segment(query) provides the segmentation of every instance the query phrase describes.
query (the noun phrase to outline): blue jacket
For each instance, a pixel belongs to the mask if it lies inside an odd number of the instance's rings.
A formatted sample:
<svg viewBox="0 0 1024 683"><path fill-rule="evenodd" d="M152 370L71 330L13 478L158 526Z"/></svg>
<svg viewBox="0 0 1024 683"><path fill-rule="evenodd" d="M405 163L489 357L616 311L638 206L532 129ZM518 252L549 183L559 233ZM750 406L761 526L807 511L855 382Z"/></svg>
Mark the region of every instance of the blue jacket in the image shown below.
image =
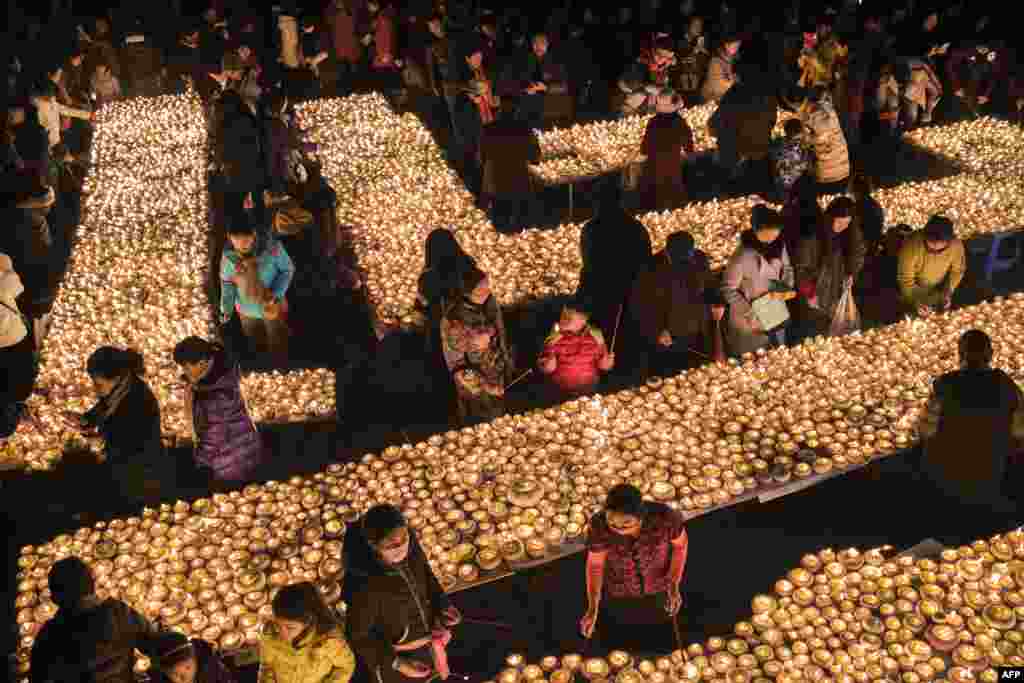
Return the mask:
<svg viewBox="0 0 1024 683"><path fill-rule="evenodd" d="M283 300L295 272L294 264L281 243L277 239L269 238L258 251L258 271L259 281L272 292L275 299ZM260 303L247 299L242 293L235 281L237 265L243 257L227 243L221 261L221 314L226 317L235 309L241 316L263 319L263 308Z"/></svg>

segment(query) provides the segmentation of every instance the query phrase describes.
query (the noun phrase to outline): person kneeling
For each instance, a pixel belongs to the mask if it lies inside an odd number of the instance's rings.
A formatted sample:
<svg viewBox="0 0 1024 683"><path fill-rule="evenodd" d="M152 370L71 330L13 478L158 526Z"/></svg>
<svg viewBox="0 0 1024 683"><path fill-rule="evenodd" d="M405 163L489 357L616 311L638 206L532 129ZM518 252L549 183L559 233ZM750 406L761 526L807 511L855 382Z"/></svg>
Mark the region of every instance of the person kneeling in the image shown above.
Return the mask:
<svg viewBox="0 0 1024 683"><path fill-rule="evenodd" d="M539 368L561 392L571 395L580 395L591 393L599 383L601 372L608 372L615 364L615 354L609 351L600 330L589 324L589 306L577 299L564 307L559 320L548 337L539 360Z"/></svg>
<svg viewBox="0 0 1024 683"><path fill-rule="evenodd" d="M153 661L153 673L150 678L155 683L235 683L236 679L207 641L201 639L191 640L181 633L171 632L159 639L156 645L157 654Z"/></svg>

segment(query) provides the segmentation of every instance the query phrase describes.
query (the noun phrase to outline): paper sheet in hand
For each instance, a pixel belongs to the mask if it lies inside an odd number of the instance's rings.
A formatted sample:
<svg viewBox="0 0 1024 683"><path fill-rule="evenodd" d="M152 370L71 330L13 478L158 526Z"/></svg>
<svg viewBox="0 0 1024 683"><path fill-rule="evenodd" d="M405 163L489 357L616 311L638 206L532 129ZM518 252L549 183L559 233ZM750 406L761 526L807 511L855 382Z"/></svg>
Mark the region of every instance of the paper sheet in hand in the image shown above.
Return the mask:
<svg viewBox="0 0 1024 683"><path fill-rule="evenodd" d="M752 308L755 316L764 330L770 331L778 327L790 319L789 312L785 302L767 295L759 298L752 303Z"/></svg>

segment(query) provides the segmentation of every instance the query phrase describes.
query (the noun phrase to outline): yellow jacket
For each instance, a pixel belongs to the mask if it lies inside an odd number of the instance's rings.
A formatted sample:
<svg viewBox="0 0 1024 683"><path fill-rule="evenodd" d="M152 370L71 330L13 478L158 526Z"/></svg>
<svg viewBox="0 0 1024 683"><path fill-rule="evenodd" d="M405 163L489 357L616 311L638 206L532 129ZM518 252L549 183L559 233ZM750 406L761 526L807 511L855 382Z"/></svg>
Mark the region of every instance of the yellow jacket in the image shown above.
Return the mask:
<svg viewBox="0 0 1024 683"><path fill-rule="evenodd" d="M312 632L302 638L297 647L274 635L265 634L260 641L259 650L260 660L259 683L348 683L355 669L355 657L340 630L323 635Z"/></svg>
<svg viewBox="0 0 1024 683"><path fill-rule="evenodd" d="M925 236L921 230L907 238L900 250L898 258L898 284L903 301L913 306L941 304L947 295L952 295L960 284L966 269L966 257L963 243L955 238L943 253L933 254L928 252L925 245Z"/></svg>

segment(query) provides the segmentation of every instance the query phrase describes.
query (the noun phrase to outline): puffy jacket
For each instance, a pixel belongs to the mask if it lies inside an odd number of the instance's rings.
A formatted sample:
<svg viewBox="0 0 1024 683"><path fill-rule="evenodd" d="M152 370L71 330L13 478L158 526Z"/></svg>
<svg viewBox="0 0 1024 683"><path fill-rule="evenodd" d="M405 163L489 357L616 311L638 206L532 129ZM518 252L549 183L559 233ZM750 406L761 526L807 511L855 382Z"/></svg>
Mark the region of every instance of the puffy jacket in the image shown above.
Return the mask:
<svg viewBox="0 0 1024 683"><path fill-rule="evenodd" d="M831 104L821 103L818 107L808 113L803 121L810 131L810 135L816 157L815 174L817 181L821 183L838 182L850 176L850 164L847 143L837 114Z"/></svg>
<svg viewBox="0 0 1024 683"><path fill-rule="evenodd" d="M562 332L557 323L546 341L544 349L540 357L542 363L554 357L557 367L550 375L551 381L562 390L569 392L584 391L593 387L599 380L601 371L598 364L607 354L607 348L601 332L589 325L577 333Z"/></svg>
<svg viewBox="0 0 1024 683"><path fill-rule="evenodd" d="M340 631L321 635L311 632L302 637L298 643L294 644L272 635L262 636L260 643L260 668L259 681L273 681L277 683L348 683L355 669L355 657Z"/></svg>
<svg viewBox="0 0 1024 683"><path fill-rule="evenodd" d="M61 116L73 117L87 120L91 118L91 112L66 106L58 102L52 97L31 97L32 104L37 108L39 122L47 132L50 149L61 142Z"/></svg>
<svg viewBox="0 0 1024 683"><path fill-rule="evenodd" d="M0 254L0 348L7 348L15 345L22 341L28 334L28 330L23 321L15 299L24 291L24 286L18 274L13 269L11 259L5 254Z"/></svg>
<svg viewBox="0 0 1024 683"><path fill-rule="evenodd" d="M246 317L263 319L263 302L259 301L253 296L256 292L248 291L255 287L255 283L248 283L237 273L237 268L243 257L232 248L226 248L221 261L221 313L226 315L235 310ZM256 272L260 284L272 294L273 298L279 301L283 300L290 284L295 271L293 262L281 243L275 239L270 239L263 248L258 248L256 255Z"/></svg>

